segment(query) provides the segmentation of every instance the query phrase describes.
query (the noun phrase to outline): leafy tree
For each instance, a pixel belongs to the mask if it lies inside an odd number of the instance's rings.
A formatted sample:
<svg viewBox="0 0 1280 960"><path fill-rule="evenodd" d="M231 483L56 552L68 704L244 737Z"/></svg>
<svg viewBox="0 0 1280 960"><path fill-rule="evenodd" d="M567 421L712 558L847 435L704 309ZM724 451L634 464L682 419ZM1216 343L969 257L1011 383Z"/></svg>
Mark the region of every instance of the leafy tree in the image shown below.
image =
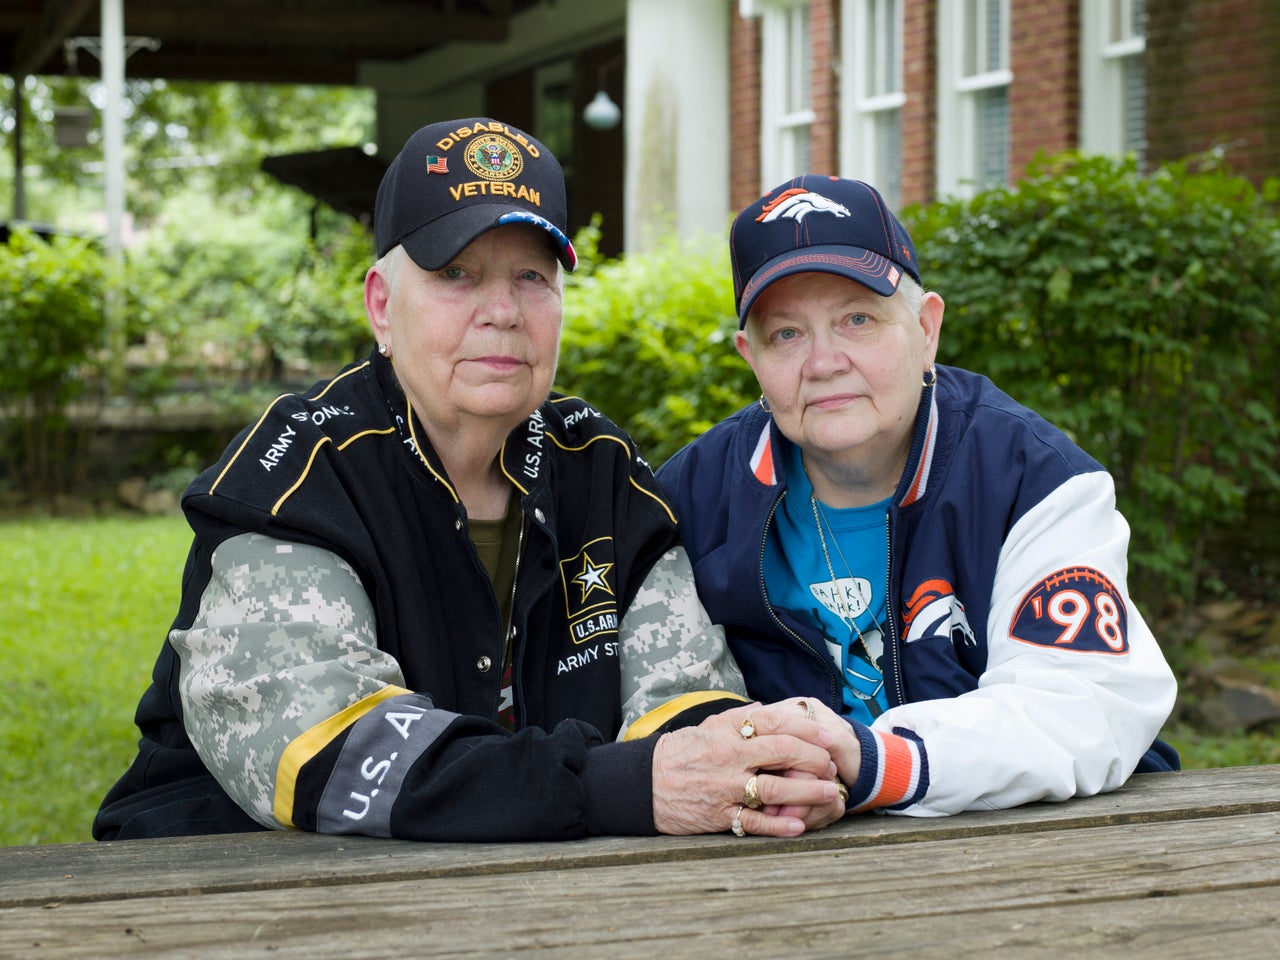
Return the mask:
<svg viewBox="0 0 1280 960"><path fill-rule="evenodd" d="M142 226L160 214L174 196L193 191L216 195L225 209L250 211L264 192L286 191L302 206L308 201L259 170L261 159L270 154L358 144L368 140L374 125L373 92L362 88L283 85L177 82L136 79L126 80L124 98L128 210ZM102 208L101 127L91 129L89 146L62 148L54 140L54 116L59 107L78 106L101 111L106 100L102 83L94 78L27 77L23 80L25 179L29 219L87 230L92 224L86 214ZM0 82L4 94L0 109L0 189L12 197L13 80L5 76Z"/></svg>

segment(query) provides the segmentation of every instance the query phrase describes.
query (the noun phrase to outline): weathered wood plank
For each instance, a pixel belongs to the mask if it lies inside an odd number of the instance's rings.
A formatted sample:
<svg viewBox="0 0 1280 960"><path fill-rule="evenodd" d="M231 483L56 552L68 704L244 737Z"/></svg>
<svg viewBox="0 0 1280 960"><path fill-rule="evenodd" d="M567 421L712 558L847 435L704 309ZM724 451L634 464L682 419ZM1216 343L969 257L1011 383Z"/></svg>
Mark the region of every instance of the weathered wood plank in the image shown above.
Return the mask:
<svg viewBox="0 0 1280 960"><path fill-rule="evenodd" d="M833 851L914 843L941 839L1038 832L1072 826L1091 826L1244 814L1280 809L1280 765L1180 772L1136 777L1115 793L1058 804L1037 804L1006 811L978 812L940 819L858 817L794 840L755 838L745 841L726 835L684 838L602 838L570 843L496 844L436 844L276 833L103 844L79 844L0 848L0 906L37 905L41 903L333 885L526 871L532 863L546 869L571 869L580 866L764 856L778 852Z"/></svg>
<svg viewBox="0 0 1280 960"><path fill-rule="evenodd" d="M786 852L750 857L563 868L531 860L522 872L361 884L11 908L0 911L0 953L54 957L184 956L363 957L406 951L416 957L551 952L554 956L617 958L700 955L851 956L872 945L876 956L967 956L1005 947L1021 958L1082 947L1088 956L1122 948L1128 960L1202 955L1212 946L1234 958L1270 941L1280 912L1280 812L960 838L891 846Z"/></svg>

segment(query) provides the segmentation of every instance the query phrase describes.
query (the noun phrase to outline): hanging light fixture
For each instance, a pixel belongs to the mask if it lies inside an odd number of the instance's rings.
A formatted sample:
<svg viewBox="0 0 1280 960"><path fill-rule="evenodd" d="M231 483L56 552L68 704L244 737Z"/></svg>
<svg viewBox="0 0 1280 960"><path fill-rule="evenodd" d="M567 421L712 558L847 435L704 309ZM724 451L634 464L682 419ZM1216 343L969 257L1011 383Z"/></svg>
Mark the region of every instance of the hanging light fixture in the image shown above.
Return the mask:
<svg viewBox="0 0 1280 960"><path fill-rule="evenodd" d="M604 89L600 89L584 109L583 118L587 126L595 130L611 130L619 124L621 117L621 110Z"/></svg>
<svg viewBox="0 0 1280 960"><path fill-rule="evenodd" d="M621 109L611 98L606 89L605 79L608 71L621 63L623 56L616 56L600 65L598 69L598 91L583 111L583 120L589 128L599 131L611 130L617 127L621 119Z"/></svg>

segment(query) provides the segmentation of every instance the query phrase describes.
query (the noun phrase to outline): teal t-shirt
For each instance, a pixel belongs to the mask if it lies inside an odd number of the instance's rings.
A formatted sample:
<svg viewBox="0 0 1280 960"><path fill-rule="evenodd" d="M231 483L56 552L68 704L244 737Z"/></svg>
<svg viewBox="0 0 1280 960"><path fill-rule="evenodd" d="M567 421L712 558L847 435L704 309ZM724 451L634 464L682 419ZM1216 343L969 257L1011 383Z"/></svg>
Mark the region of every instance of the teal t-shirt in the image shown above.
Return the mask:
<svg viewBox="0 0 1280 960"><path fill-rule="evenodd" d="M783 458L788 490L774 516L774 523L764 548L764 580L770 602L819 632L844 682L843 715L868 724L887 707L881 667L886 606L888 552L886 522L889 499L864 507L837 509L815 501L799 448L789 444Z"/></svg>

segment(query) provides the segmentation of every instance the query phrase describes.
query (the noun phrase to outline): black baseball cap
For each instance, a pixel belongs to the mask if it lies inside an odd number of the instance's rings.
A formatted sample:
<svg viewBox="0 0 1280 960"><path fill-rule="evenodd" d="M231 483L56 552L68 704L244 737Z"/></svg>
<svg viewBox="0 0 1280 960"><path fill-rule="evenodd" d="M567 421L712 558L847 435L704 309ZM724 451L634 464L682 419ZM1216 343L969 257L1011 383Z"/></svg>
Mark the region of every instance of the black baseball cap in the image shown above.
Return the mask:
<svg viewBox="0 0 1280 960"><path fill-rule="evenodd" d="M567 233L567 201L562 167L549 150L535 138L507 124L485 117L438 122L421 128L409 138L384 175L377 192L374 220L377 257L401 243L412 260L425 270L441 270L482 232L507 223L529 223L545 230L552 239L556 255L567 271L575 269L577 257Z"/></svg>
<svg viewBox="0 0 1280 960"><path fill-rule="evenodd" d="M851 279L886 297L896 292L903 273L920 283L916 253L911 238L875 188L861 181L809 174L782 183L740 212L731 227L730 244L736 310L741 330L754 303L767 286L784 277L803 272L825 272Z"/></svg>

